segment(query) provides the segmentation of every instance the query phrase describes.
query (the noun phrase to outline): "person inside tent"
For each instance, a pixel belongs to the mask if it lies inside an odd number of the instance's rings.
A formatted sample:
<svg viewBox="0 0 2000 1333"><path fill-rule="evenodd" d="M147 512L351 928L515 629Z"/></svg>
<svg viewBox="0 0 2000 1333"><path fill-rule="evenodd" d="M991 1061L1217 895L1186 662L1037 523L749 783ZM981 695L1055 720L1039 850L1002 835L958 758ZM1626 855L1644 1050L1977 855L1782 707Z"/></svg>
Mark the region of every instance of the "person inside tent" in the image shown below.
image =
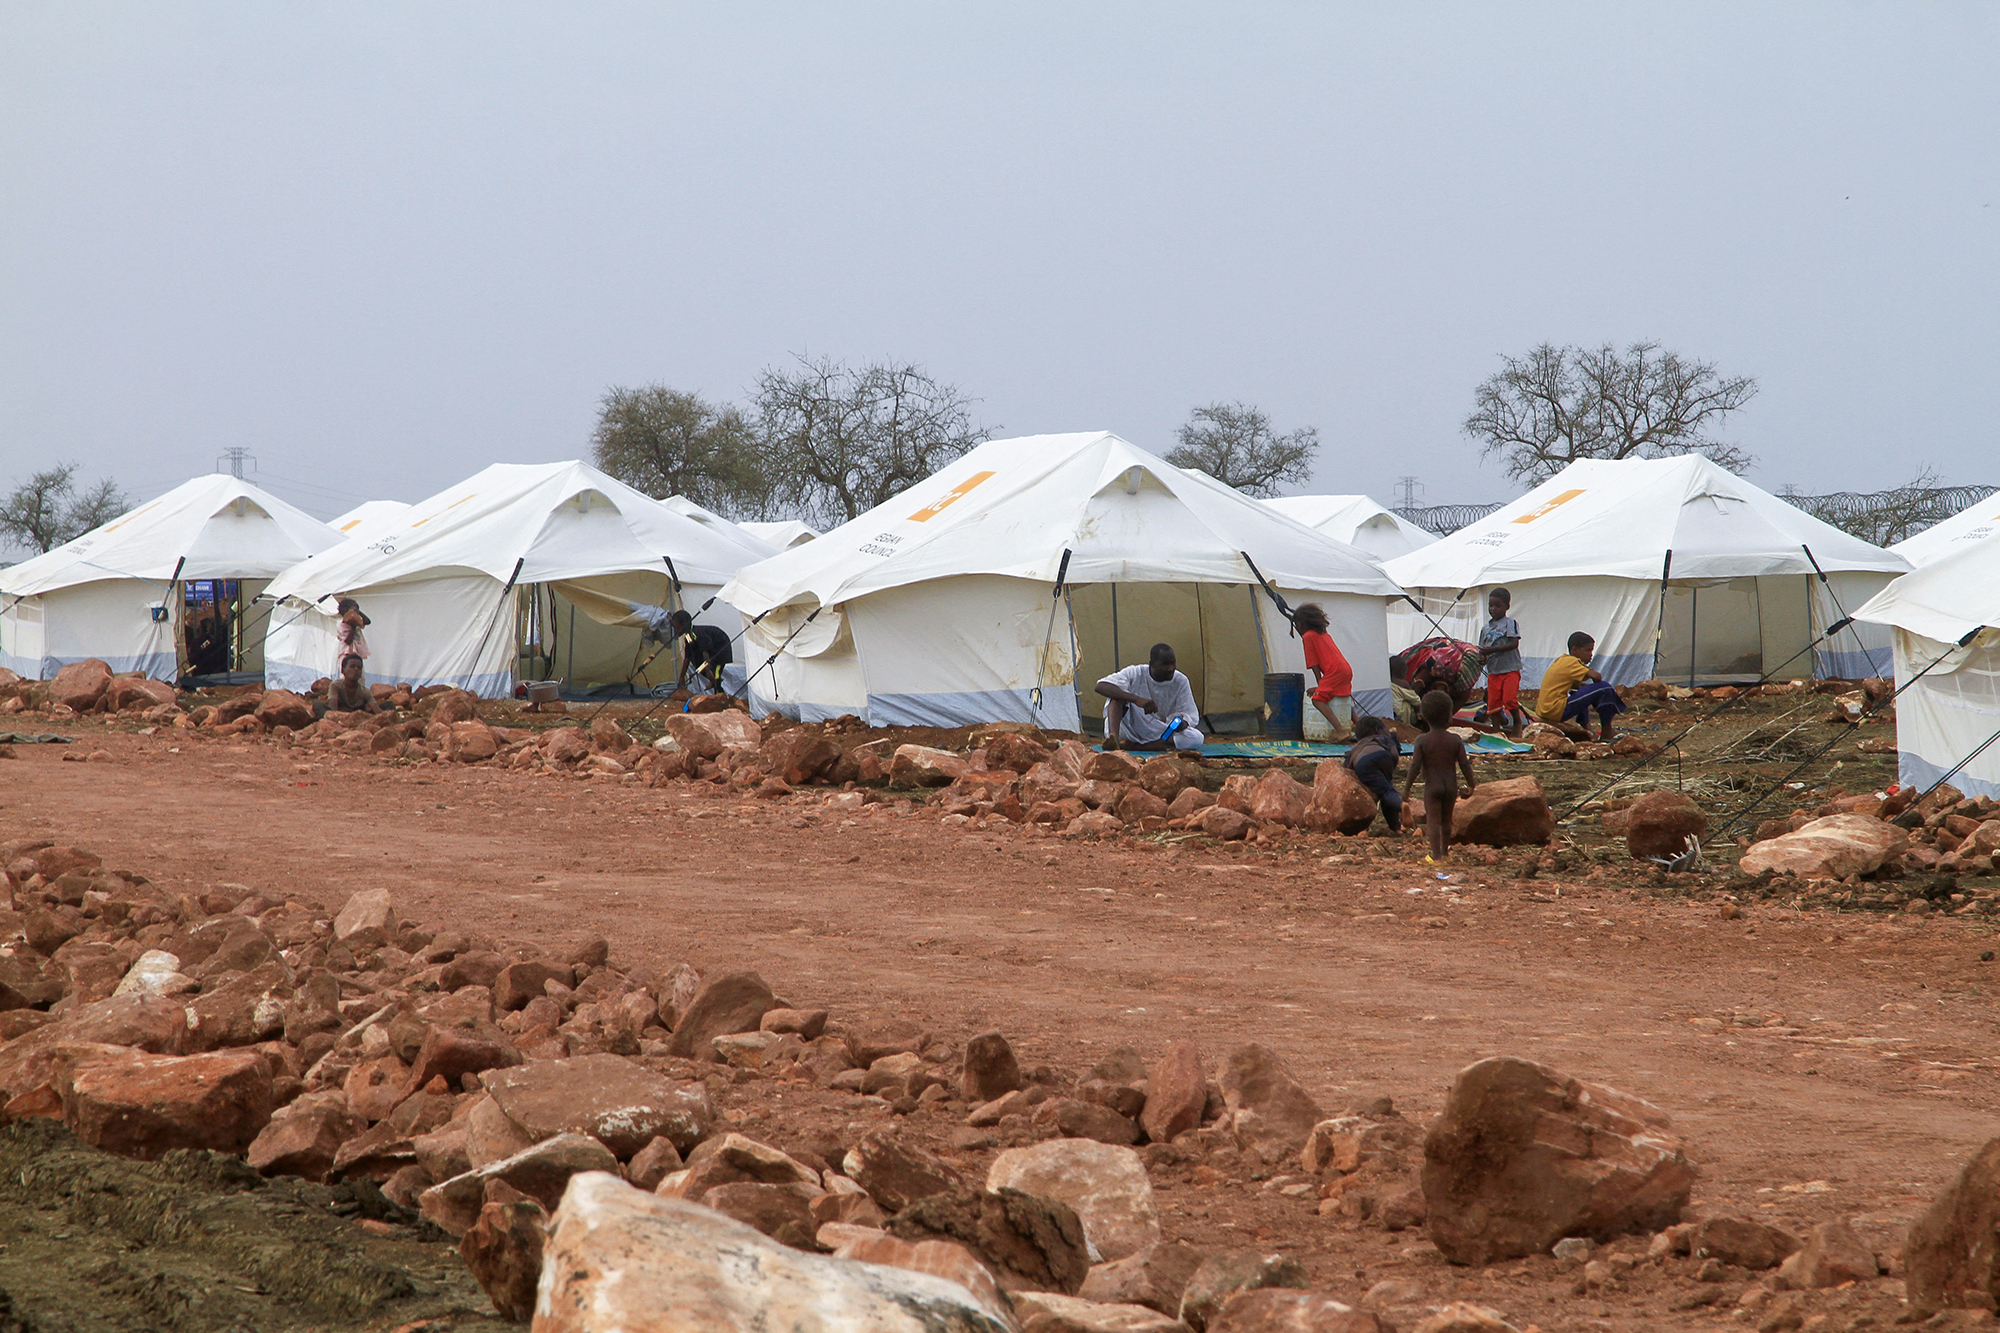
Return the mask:
<svg viewBox="0 0 2000 1333"><path fill-rule="evenodd" d="M720 693L723 669L734 660L730 637L725 631L714 625L694 625L690 614L684 610L676 610L667 617L668 625L681 647L681 663L676 682L677 689L686 683L691 672L707 683L709 693Z"/></svg>
<svg viewBox="0 0 2000 1333"><path fill-rule="evenodd" d="M1300 633L1306 665L1313 674L1317 685L1309 697L1312 706L1324 716L1330 727L1332 741L1347 741L1352 731L1352 669L1330 635L1328 618L1323 608L1314 602L1298 606L1293 621Z"/></svg>
<svg viewBox="0 0 2000 1333"><path fill-rule="evenodd" d="M322 716L338 712L358 712L375 713L381 710L370 688L362 679L363 661L358 654L348 654L342 659L340 675L331 682L325 703L315 710Z"/></svg>
<svg viewBox="0 0 2000 1333"><path fill-rule="evenodd" d="M1586 740L1589 715L1595 709L1600 720L1601 740L1608 743L1613 737L1611 718L1626 708L1613 686L1588 665L1594 653L1594 638L1580 630L1570 636L1567 643L1568 653L1555 659L1543 677L1538 696L1537 713L1542 720L1558 725L1582 727Z"/></svg>
<svg viewBox="0 0 2000 1333"><path fill-rule="evenodd" d="M1151 650L1148 663L1129 666L1099 680L1094 688L1104 699L1105 749L1198 750L1206 738L1198 729L1199 713L1188 678L1177 670L1177 657L1170 644L1156 643Z"/></svg>

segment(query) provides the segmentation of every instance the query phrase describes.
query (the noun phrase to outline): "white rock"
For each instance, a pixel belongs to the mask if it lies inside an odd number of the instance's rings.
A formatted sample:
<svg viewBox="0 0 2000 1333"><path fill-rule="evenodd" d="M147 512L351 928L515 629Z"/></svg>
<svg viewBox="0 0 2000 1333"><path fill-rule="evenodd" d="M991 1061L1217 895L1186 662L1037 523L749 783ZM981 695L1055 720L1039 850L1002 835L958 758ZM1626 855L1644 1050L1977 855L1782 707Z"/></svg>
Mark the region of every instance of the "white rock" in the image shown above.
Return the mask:
<svg viewBox="0 0 2000 1333"><path fill-rule="evenodd" d="M1005 1150L995 1159L987 1179L988 1190L1010 1188L1067 1203L1079 1216L1093 1263L1119 1259L1144 1250L1159 1241L1160 1233L1149 1179L1139 1154L1131 1148L1078 1139L1057 1139L1028 1147Z"/></svg>
<svg viewBox="0 0 2000 1333"><path fill-rule="evenodd" d="M699 1205L649 1195L604 1172L590 1172L571 1178L546 1242L533 1324L534 1333L753 1333L782 1329L791 1333L1012 1333L1008 1321L980 1307L970 1291L952 1281L922 1273L806 1254L774 1242L752 1228Z"/></svg>
<svg viewBox="0 0 2000 1333"><path fill-rule="evenodd" d="M180 958L165 950L147 950L132 964L114 992L116 996L139 995L171 996L189 993L198 989L198 983L180 972Z"/></svg>
<svg viewBox="0 0 2000 1333"><path fill-rule="evenodd" d="M1036 1291L1021 1291L1012 1296L1017 1314L1026 1322L1033 1322L1037 1315L1049 1315L1047 1322L1065 1329L1090 1330L1094 1333L1190 1333L1189 1324L1140 1305L1100 1303L1060 1294Z"/></svg>

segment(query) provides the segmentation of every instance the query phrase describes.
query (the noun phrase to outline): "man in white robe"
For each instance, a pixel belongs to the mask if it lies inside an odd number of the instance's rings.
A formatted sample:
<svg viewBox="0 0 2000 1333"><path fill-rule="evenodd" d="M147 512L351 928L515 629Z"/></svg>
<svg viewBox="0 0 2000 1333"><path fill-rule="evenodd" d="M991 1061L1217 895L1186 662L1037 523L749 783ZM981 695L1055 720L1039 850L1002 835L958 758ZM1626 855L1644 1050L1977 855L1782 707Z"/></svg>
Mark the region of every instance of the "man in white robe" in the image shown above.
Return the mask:
<svg viewBox="0 0 2000 1333"><path fill-rule="evenodd" d="M1206 739L1198 728L1200 717L1188 678L1176 669L1177 657L1169 644L1154 644L1147 663L1130 666L1098 680L1095 689L1104 699L1105 749L1198 750Z"/></svg>

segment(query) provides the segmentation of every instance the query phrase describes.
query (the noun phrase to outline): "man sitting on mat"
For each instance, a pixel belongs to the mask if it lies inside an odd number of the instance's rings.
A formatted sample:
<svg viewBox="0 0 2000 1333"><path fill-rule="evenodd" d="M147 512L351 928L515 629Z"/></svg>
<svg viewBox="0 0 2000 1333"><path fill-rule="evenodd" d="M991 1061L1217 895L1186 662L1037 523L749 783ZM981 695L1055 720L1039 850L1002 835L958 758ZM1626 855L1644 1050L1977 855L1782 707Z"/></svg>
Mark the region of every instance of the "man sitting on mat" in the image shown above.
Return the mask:
<svg viewBox="0 0 2000 1333"><path fill-rule="evenodd" d="M1599 715L1602 741L1609 742L1613 736L1611 718L1626 708L1614 687L1588 665L1594 653L1594 638L1580 630L1569 637L1567 654L1556 659L1543 677L1537 701L1537 713L1542 720L1559 725L1572 724L1582 727L1586 740L1589 715L1593 709Z"/></svg>
<svg viewBox="0 0 2000 1333"><path fill-rule="evenodd" d="M1130 666L1098 680L1095 689L1107 701L1104 707L1105 736L1104 749L1198 750L1206 739L1198 728L1199 712L1187 677L1176 669L1176 655L1169 643L1154 644L1147 664Z"/></svg>

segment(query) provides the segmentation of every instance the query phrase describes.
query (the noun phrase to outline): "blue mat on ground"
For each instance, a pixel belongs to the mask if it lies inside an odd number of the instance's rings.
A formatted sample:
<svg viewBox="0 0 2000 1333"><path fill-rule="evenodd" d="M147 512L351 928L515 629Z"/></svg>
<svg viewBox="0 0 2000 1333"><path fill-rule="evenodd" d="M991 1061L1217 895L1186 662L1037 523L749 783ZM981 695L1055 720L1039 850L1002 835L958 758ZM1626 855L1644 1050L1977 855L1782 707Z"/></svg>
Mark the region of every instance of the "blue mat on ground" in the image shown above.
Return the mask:
<svg viewBox="0 0 2000 1333"><path fill-rule="evenodd" d="M1239 741L1206 743L1198 752L1206 758L1287 758L1304 760L1346 756L1350 744L1252 738ZM1468 748L1473 755L1495 757L1532 753L1533 745L1494 735L1483 735ZM1413 753L1411 744L1405 741L1401 752L1406 755ZM1149 752L1133 751L1138 755Z"/></svg>

